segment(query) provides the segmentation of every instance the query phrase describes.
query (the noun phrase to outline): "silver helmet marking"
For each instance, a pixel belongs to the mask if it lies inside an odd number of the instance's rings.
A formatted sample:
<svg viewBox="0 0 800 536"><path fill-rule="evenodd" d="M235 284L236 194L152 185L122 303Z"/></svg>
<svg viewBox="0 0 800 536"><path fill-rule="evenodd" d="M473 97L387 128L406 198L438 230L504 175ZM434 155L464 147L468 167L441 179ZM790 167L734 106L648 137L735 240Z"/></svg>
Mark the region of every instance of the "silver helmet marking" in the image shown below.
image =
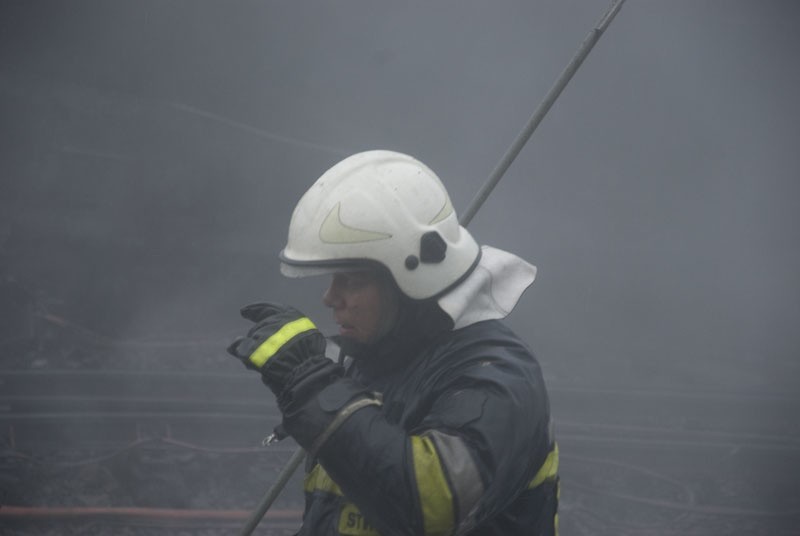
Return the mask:
<svg viewBox="0 0 800 536"><path fill-rule="evenodd" d="M443 206L439 212L429 223L429 225L434 225L442 221L455 211L450 200L449 196L445 193L445 202Z"/></svg>
<svg viewBox="0 0 800 536"><path fill-rule="evenodd" d="M337 203L330 211L321 225L319 232L319 237L322 242L336 244L358 243L372 241L381 240L391 238L391 234L360 229L346 225L342 222L340 214L341 203Z"/></svg>

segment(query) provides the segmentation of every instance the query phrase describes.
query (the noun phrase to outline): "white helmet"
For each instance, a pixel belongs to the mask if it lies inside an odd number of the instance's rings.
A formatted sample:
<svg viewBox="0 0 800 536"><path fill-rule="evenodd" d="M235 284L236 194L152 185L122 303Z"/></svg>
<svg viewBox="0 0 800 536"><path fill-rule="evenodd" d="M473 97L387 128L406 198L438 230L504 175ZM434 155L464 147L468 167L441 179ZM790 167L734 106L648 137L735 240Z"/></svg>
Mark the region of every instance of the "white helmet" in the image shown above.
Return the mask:
<svg viewBox="0 0 800 536"><path fill-rule="evenodd" d="M461 281L472 271L480 258L480 248L471 235L460 225L446 190L436 174L422 163L408 155L390 151L376 150L355 154L339 162L323 174L301 198L294 210L289 227L287 246L280 254L282 274L292 278L353 269L367 261L380 263L389 270L401 291L410 298L419 300L441 295Z"/></svg>

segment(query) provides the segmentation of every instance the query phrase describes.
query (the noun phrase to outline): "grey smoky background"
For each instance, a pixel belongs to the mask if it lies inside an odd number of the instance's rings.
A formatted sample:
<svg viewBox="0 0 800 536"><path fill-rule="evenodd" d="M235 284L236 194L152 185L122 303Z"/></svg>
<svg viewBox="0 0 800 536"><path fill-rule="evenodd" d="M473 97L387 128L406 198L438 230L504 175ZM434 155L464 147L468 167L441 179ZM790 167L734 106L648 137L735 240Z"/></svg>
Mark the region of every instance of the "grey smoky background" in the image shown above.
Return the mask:
<svg viewBox="0 0 800 536"><path fill-rule="evenodd" d="M180 348L159 357L160 364L234 371L242 366L224 354L225 342L242 328L238 307L262 299L292 303L330 330L333 326L319 300L327 280L288 281L280 276L277 261L293 206L308 186L332 164L354 152L380 147L410 153L436 170L462 212L610 1L281 2L277 1L3 1L0 5L0 271L18 292L3 305L4 337L26 329L21 315L40 306L109 341L220 341L205 361ZM514 252L538 266L538 277L508 321L532 346L552 387L723 392L736 397L767 392L798 400L800 335L800 63L796 58L800 4L790 1L628 1L469 228L478 241ZM763 471L798 470L763 458ZM757 414L756 419L794 421L790 415ZM38 361L58 368L58 351Z"/></svg>

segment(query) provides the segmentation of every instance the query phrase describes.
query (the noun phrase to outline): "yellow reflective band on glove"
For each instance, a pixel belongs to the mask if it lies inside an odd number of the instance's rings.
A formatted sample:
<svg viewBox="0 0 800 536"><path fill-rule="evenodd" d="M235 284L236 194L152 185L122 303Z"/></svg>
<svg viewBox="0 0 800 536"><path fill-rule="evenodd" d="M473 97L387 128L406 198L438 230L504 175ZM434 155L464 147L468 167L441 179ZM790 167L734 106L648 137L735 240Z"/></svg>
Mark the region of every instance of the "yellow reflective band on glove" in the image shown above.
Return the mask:
<svg viewBox="0 0 800 536"><path fill-rule="evenodd" d="M455 522L455 517L453 503L453 497L437 452L432 440L428 437L412 436L411 440L414 469L422 511L425 536L444 535L452 534Z"/></svg>
<svg viewBox="0 0 800 536"><path fill-rule="evenodd" d="M316 327L308 317L303 317L286 324L258 347L252 354L249 359L253 364L260 368L289 341L296 336L304 332L316 329Z"/></svg>

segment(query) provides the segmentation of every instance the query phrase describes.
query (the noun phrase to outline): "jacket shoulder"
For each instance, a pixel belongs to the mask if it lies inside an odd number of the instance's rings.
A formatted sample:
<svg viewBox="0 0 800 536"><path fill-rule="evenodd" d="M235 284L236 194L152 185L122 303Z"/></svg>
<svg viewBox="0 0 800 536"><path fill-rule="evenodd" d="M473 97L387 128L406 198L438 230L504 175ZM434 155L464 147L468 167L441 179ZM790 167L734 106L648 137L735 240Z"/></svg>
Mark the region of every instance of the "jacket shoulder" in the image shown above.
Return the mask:
<svg viewBox="0 0 800 536"><path fill-rule="evenodd" d="M445 334L437 341L436 347L441 353L448 354L455 353L469 355L475 354L487 357L499 357L511 355L518 357L527 356L531 359L535 359L532 351L525 342L516 335L508 326L497 320L485 320Z"/></svg>

